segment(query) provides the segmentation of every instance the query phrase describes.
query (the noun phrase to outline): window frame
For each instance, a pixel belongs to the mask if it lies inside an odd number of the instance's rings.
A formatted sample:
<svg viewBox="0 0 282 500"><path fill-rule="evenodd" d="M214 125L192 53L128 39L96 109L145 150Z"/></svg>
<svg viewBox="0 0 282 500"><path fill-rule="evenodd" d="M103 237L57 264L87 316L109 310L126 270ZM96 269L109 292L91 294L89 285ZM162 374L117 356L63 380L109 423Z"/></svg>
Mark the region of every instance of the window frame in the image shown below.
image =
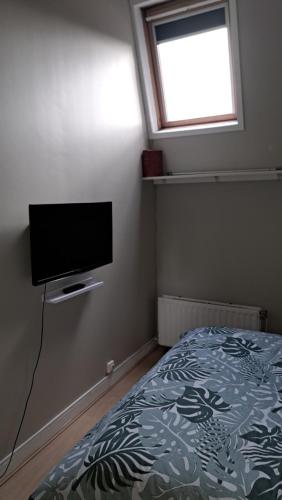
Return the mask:
<svg viewBox="0 0 282 500"><path fill-rule="evenodd" d="M155 51L157 47L153 28L155 24L162 22L161 19L151 20L150 24L144 20L145 15L149 17L147 13L154 7L158 12L158 4L165 5L170 5L174 2L170 0L131 0L141 74L144 100L150 139L158 139L164 137L170 137L232 131L237 130L243 130L243 109L241 85L241 76L239 60L239 48L237 18L236 0L199 0L191 1L190 13L209 11L224 6L226 15L226 25L228 29L233 100L235 108L235 114L207 117L170 122L165 120L165 115L157 58ZM162 15L164 23L170 16L167 12ZM187 13L180 13L179 17L186 17ZM175 5L179 4L179 0L175 0Z"/></svg>

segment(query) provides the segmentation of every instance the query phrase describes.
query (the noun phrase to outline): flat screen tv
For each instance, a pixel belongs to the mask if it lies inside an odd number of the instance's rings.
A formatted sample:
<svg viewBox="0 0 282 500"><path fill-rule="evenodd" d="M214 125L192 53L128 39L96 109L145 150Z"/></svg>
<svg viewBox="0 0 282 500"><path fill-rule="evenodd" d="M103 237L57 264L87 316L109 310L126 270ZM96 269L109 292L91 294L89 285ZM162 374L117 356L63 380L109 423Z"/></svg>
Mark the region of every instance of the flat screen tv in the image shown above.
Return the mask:
<svg viewBox="0 0 282 500"><path fill-rule="evenodd" d="M75 274L88 271L111 263L113 259L112 252L112 202L107 202L95 203L48 204L36 205L29 205L32 281L32 285L38 285Z"/></svg>

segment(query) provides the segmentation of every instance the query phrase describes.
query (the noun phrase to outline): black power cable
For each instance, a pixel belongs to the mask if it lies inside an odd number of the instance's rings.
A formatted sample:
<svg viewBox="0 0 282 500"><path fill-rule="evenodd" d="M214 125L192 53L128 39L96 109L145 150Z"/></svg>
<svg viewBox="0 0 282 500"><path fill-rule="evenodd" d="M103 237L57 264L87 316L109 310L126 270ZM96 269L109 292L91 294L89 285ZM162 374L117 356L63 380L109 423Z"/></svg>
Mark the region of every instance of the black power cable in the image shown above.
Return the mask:
<svg viewBox="0 0 282 500"><path fill-rule="evenodd" d="M33 371L31 383L28 394L26 400L22 416L18 430L16 436L12 449L9 460L4 471L0 476L0 481L7 473L9 468L12 461L17 443L24 420L32 391L34 384L35 376L38 366L42 351L43 344L44 328L44 317L46 297L46 283L44 288L42 308L41 317L41 325L40 344L36 360Z"/></svg>

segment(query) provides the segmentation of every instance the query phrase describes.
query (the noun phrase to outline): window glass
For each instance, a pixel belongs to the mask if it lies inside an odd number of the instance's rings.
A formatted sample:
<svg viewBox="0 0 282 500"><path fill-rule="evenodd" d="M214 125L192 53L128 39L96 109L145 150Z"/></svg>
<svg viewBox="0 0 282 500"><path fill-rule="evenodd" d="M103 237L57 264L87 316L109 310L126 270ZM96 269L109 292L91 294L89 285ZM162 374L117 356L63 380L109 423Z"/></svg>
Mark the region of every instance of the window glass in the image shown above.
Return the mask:
<svg viewBox="0 0 282 500"><path fill-rule="evenodd" d="M233 114L234 109L228 36L227 26L182 37L157 44L157 49L166 120L170 122Z"/></svg>

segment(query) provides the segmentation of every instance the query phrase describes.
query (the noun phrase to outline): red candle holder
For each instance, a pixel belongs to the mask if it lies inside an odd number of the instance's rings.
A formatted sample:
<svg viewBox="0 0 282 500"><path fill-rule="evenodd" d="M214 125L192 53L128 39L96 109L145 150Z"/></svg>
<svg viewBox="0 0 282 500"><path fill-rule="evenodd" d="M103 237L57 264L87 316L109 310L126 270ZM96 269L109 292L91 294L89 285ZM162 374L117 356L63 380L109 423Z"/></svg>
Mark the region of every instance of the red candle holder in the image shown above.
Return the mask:
<svg viewBox="0 0 282 500"><path fill-rule="evenodd" d="M163 155L162 151L154 150L144 150L142 154L142 167L143 177L149 177L162 176L163 174Z"/></svg>

